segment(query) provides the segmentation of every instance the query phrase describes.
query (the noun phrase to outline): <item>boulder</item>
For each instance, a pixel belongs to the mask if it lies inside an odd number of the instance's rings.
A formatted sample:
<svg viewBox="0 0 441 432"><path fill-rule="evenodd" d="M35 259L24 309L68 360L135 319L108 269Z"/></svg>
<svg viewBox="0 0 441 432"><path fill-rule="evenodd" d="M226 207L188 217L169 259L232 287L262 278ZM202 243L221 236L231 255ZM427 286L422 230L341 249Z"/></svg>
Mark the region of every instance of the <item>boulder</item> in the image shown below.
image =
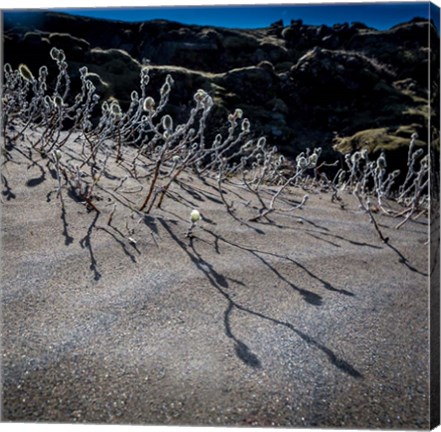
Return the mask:
<svg viewBox="0 0 441 432"><path fill-rule="evenodd" d="M305 54L290 70L291 79L295 82L300 92L313 99L328 100L334 98L352 98L356 95L369 95L378 83L383 80L389 83L395 75L385 66L380 64L360 53L335 50L329 50L316 47Z"/></svg>
<svg viewBox="0 0 441 432"><path fill-rule="evenodd" d="M269 99L272 99L271 95L274 90L274 87L277 77L269 68L265 68L252 66L247 68L234 69L226 73L222 81L225 85L228 88L235 93L240 94L245 103L250 103L263 104L267 103Z"/></svg>

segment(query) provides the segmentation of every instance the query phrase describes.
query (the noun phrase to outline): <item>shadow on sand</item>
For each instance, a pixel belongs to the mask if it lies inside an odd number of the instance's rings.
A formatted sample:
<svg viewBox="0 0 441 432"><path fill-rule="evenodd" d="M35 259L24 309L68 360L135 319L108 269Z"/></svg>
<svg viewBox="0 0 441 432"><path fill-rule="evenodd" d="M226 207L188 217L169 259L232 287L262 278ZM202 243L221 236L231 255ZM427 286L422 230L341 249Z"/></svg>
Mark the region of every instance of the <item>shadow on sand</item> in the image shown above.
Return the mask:
<svg viewBox="0 0 441 432"><path fill-rule="evenodd" d="M224 297L227 302L227 306L224 316L225 335L233 340L235 353L240 360L249 366L255 368L261 368L261 363L257 355L250 351L249 347L234 334L230 322L230 317L234 309L241 311L274 324L282 326L295 334L308 344L325 354L329 362L343 372L352 377L358 379L363 378L362 374L358 371L350 364L336 355L332 350L308 335L295 328L291 323L274 318L265 314L244 306L233 299L227 291L229 284L228 280L233 280L217 272L210 263L205 260L195 248L193 238L189 238L189 245L185 244L173 231L166 221L160 219L160 222L164 228L181 249L186 253L196 267L207 279L220 295ZM239 281L233 281L237 283L244 284Z"/></svg>

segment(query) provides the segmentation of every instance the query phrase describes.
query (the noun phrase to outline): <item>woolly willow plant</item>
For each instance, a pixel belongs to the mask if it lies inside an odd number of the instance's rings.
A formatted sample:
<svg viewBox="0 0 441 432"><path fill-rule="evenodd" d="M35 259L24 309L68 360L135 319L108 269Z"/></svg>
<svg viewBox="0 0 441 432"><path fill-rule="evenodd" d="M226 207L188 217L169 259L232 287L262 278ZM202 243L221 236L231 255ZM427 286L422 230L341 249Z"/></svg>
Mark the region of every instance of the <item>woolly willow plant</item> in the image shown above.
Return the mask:
<svg viewBox="0 0 441 432"><path fill-rule="evenodd" d="M186 234L186 237L192 237L193 235L193 230L198 222L202 220L202 217L198 209L193 209L190 214L190 225L188 230Z"/></svg>
<svg viewBox="0 0 441 432"><path fill-rule="evenodd" d="M255 139L251 131L251 123L240 108L227 116L227 130L225 135L218 133L211 142L206 139L207 122L213 105L213 98L201 88L194 95L191 108L185 121L178 124L166 110L174 83L172 76L167 74L156 101L149 93L149 65L142 65L140 72L139 88L132 91L128 106L123 109L118 100L111 98L101 103L86 66L79 69L79 86L72 86L64 51L53 47L49 54L56 65L56 75L50 78L47 66L42 66L37 72L22 64L15 70L8 64L4 65L4 82L2 104L3 133L10 147L25 141L43 157L49 156L56 165L58 190L63 186L60 172L68 185L92 210L100 211L94 204L95 192L111 161L116 163L127 173L112 190L121 197L130 192L122 188L122 184L129 178L135 182L138 192L143 191L143 196L131 205L138 215L150 213L154 207L161 208L167 196L172 196L172 185L183 182L186 175L215 181L219 195L227 211L234 214L234 203L226 200L226 188L230 184L244 188L254 196L259 206L257 215L253 215L249 220L258 221L273 212L291 212L304 206L308 198L307 193L296 206L285 200L285 207L279 204L289 187L301 188L309 193L331 191L331 201L341 201L340 193L345 190L356 195L362 208L369 211L374 202L380 211L389 216L404 217L397 228L426 210L428 205L427 193L429 166L428 157L421 148L416 148L416 134L411 137L405 179L401 185L396 184L400 174L399 170L388 173L386 157L383 153L375 160L371 160L366 149L345 156L345 161L332 180L328 179L322 168L335 165L320 161L322 148L308 149L298 155L294 161L289 161L262 137ZM82 147L74 162L68 162L66 158L56 158L74 132ZM389 204L392 199L405 209L399 212ZM24 133L29 128L34 128L36 138Z"/></svg>
<svg viewBox="0 0 441 432"><path fill-rule="evenodd" d="M349 175L346 181L342 180L346 174L342 171L338 173L337 185L341 190L346 188L354 194L359 201L361 208L370 213L371 218L373 218L371 212L374 204L371 200L376 200L375 209L389 216L398 217L404 216L403 220L396 225L397 229L404 225L416 212L418 217L428 210L428 198L427 193L429 177L429 169L428 154L424 155L424 149L415 147L417 135L413 134L409 145L407 165L407 170L404 181L400 186L395 184L402 170L397 170L387 173L387 161L383 151L375 161L370 161L366 151L358 151L345 157L345 161L349 169ZM400 204L405 210L398 211L390 206L390 201Z"/></svg>
<svg viewBox="0 0 441 432"><path fill-rule="evenodd" d="M276 210L275 205L276 201L287 188L292 185L296 185L299 180L304 178L304 176L307 170L314 169L317 165L318 159L321 153L321 148L314 149L312 154L306 153L299 154L296 159L296 168L292 176L289 177L278 189L271 198L270 202L268 204L264 202L264 200L260 199L261 207L258 215L250 219L250 221L256 221L267 216ZM296 209L302 208L308 199L308 195L306 194L298 205L292 206L289 208L284 208L277 210L283 212L289 212Z"/></svg>
<svg viewBox="0 0 441 432"><path fill-rule="evenodd" d="M169 172L169 177L164 183L160 191L158 207L160 207L165 196L170 186L186 168L193 166L197 166L198 162L206 155L204 131L206 126L206 120L213 104L211 97L204 90L198 90L194 96L195 107L191 111L188 121L184 124L174 126L173 118L169 115L164 115L160 120L160 124L156 127L153 126L153 117L156 111L152 100L145 100L144 105L147 109L149 122L154 128L155 134L152 140L154 140L154 151L152 154L155 161L155 165L153 175L147 195L140 208L141 212L147 207L146 212L149 213L154 204L158 194L153 195L160 172L160 168L165 163L170 161L173 165L173 170ZM165 90L161 89L161 94L165 91L170 92L169 85ZM197 125L197 129L191 127Z"/></svg>
<svg viewBox="0 0 441 432"><path fill-rule="evenodd" d="M372 213L371 202L370 197L365 195L363 197L360 192L360 187L361 183L356 183L358 184L354 187L353 194L358 200L361 208L369 215L370 219L373 224L376 231L382 241L386 243L389 241L389 238L384 236L375 218Z"/></svg>
<svg viewBox="0 0 441 432"><path fill-rule="evenodd" d="M47 69L44 65L40 70L38 81L34 76L28 67L24 64L20 64L17 70L13 70L9 64L5 64L3 69L4 73L4 79L2 103L2 113L3 133L6 138L6 131L8 127L15 129L13 124L15 120L20 120L22 126L18 133L14 134L10 141L14 141L19 137L21 137L27 128L39 119L39 111L46 88L46 83ZM28 95L32 91L36 97L28 101Z"/></svg>
<svg viewBox="0 0 441 432"><path fill-rule="evenodd" d="M71 133L81 125L84 129L90 127L90 121L91 113L99 98L95 93L95 88L90 80L86 79L87 68L80 68L81 92L75 96L72 103L67 102L70 91L70 78L67 72L67 63L63 51L53 47L50 52L51 59L55 61L58 71L54 84L48 85L48 68L44 66L40 67L37 79L26 65L22 64L15 70L8 64L4 64L4 82L2 104L2 111L3 131L9 142L13 144L17 138L22 137L29 125L42 128L39 139L31 144L35 149L38 145L38 150L44 154L48 154L55 148L61 148L71 135L69 134L60 140L61 132L64 128L67 120L73 123L70 128ZM7 127L15 128L14 123L20 130L12 136L6 135Z"/></svg>
<svg viewBox="0 0 441 432"><path fill-rule="evenodd" d="M191 172L200 177L210 175L222 169L220 188L224 177L233 176L249 165L259 165L263 158L259 160L257 156L261 154L260 143L253 151L254 141L249 139L250 123L239 108L228 116L229 128L226 136L217 133L213 142L206 142L206 131L207 119L213 104L211 96L201 89L196 92L193 99L194 104L185 122L178 125L166 111L174 80L169 74L160 89L158 101L148 94L149 74L148 65L141 68L139 89L132 91L128 108L124 111L116 99L110 99L102 102L98 119L96 110L99 99L86 66L79 69L79 90L77 94L73 94L65 56L62 50L53 47L49 53L59 72L50 81L47 66L41 67L37 79L27 65L20 65L16 71L7 63L4 68L5 80L2 115L5 135L8 127L17 127L17 131L7 137L13 145L31 124L39 132L37 138L32 140L31 147L38 150L43 157L61 149L75 131L78 135L76 140L82 141L80 159L76 164L65 164L66 176L73 179L71 186L90 206L98 211L92 202L93 196L92 192L99 181L108 161L112 158L124 167L146 192L138 207L139 212L149 213L155 205L160 208L172 184L177 182L182 173ZM128 146L135 148L135 156L128 159L126 155ZM68 122L70 127L64 131Z"/></svg>

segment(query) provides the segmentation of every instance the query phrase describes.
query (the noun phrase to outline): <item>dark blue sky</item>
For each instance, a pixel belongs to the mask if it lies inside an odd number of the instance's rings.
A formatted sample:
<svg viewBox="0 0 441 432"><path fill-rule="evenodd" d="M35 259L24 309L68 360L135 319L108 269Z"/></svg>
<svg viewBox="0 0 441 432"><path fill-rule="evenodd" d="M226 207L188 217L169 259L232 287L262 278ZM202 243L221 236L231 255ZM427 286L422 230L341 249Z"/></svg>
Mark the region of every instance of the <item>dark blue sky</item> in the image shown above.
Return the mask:
<svg viewBox="0 0 441 432"><path fill-rule="evenodd" d="M125 21L142 21L154 19L165 19L183 23L234 28L256 28L265 27L278 20L283 19L285 24L289 24L291 19L302 19L305 24L317 25L359 21L378 29L387 29L399 23L407 21L417 16L427 18L429 14L429 2L404 2L402 3L324 4L272 5L225 6L187 7L176 7L114 8L66 9L56 9L57 11L91 17Z"/></svg>

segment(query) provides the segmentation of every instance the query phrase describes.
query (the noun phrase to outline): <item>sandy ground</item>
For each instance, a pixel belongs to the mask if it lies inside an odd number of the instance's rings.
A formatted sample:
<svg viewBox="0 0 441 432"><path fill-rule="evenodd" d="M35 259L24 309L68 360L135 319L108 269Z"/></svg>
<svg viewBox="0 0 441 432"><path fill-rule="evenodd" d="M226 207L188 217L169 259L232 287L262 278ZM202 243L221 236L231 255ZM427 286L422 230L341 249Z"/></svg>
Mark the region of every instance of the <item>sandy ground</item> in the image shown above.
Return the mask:
<svg viewBox="0 0 441 432"><path fill-rule="evenodd" d="M394 231L395 219L379 217L382 230L390 239L389 245L381 242L368 218L349 195L344 195L346 211L331 202L329 193L311 194L305 207L290 214L272 213L266 221L241 224L225 211L212 180L203 183L187 176L183 186L175 185L161 210L156 209L142 220L129 218L128 198L136 207L146 193L135 194L129 179L112 195L105 192L125 175L123 167L115 168L97 189L99 216L64 193L64 213L54 191L57 183L46 167L46 162L18 147L10 152L11 159L2 168L3 183L2 226L2 421L77 422L135 424L226 425L416 429L429 427L427 224L423 217ZM237 217L245 220L256 214L251 197L241 186L229 184L225 198L234 203ZM199 208L205 218L194 231L194 239L185 238L191 209ZM295 188L287 198L299 202L305 192ZM111 226L107 224L113 201L118 205ZM127 228L134 228L135 245L129 242ZM66 151L63 161L75 155Z"/></svg>

